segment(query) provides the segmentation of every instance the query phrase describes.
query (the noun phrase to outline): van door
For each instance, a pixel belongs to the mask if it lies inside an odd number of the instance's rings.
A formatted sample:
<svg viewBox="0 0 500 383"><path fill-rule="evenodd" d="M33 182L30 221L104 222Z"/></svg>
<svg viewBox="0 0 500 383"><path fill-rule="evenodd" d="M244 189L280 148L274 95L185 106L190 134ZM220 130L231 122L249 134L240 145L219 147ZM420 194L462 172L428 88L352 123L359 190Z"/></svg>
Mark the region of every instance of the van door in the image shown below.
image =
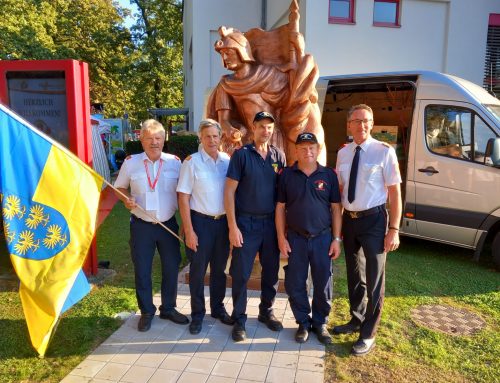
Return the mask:
<svg viewBox="0 0 500 383"><path fill-rule="evenodd" d="M418 236L471 248L475 248L479 236L478 229L490 213L498 207L498 191L500 187L499 170L493 167L491 161L485 155L486 144L490 138L496 137L494 130L490 128L491 121L481 116L481 112L473 104L432 100L420 100L418 104L418 123L416 131L414 180L415 184L415 214Z"/></svg>

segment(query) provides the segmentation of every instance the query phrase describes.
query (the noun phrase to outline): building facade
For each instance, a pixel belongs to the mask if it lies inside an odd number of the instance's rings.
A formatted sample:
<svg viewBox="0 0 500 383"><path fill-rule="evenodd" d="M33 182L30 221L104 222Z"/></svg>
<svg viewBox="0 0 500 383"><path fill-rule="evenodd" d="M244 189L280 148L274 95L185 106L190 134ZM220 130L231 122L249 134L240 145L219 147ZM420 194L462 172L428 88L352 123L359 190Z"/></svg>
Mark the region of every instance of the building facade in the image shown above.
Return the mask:
<svg viewBox="0 0 500 383"><path fill-rule="evenodd" d="M300 31L305 36L306 51L315 57L321 76L422 69L452 74L484 86L500 95L500 0L299 0L300 14ZM184 86L185 102L195 129L203 117L207 97L222 75L228 73L223 67L220 56L214 49L214 44L218 37L217 28L222 25L245 31L257 27L269 30L287 23L290 0L184 0Z"/></svg>

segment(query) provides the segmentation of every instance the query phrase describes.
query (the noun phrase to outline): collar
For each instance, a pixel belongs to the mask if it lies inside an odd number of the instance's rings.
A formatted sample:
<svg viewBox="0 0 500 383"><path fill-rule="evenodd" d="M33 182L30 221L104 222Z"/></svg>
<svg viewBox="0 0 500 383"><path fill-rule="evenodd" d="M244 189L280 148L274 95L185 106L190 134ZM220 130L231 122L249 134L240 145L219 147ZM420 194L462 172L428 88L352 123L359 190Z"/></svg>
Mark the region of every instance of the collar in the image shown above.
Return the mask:
<svg viewBox="0 0 500 383"><path fill-rule="evenodd" d="M145 159L147 161L152 164L156 163L150 160L145 152L142 152L140 158L141 162L144 162ZM160 156L160 160L164 160L165 161L164 155L163 151Z"/></svg>
<svg viewBox="0 0 500 383"><path fill-rule="evenodd" d="M204 149L202 146L200 146L199 151L202 158L203 162L206 162L213 159ZM217 159L214 161L217 162L221 159L221 154L218 150Z"/></svg>
<svg viewBox="0 0 500 383"><path fill-rule="evenodd" d="M366 152L368 148L374 141L373 137L369 136L363 143L359 145L360 146L362 151ZM351 144L351 151L354 152L356 147L359 146L353 141Z"/></svg>
<svg viewBox="0 0 500 383"><path fill-rule="evenodd" d="M317 168L309 177L317 173L321 173L326 171L326 167L323 166L317 162ZM298 167L298 161L296 161L291 167L292 170L295 171L302 173L304 173Z"/></svg>

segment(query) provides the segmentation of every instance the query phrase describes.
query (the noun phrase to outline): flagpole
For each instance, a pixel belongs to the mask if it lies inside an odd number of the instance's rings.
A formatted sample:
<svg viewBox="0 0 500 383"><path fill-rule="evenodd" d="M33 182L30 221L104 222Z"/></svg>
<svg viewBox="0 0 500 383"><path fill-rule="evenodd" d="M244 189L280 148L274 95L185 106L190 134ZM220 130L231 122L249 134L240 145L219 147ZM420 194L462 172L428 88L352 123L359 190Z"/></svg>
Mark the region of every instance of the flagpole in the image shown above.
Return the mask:
<svg viewBox="0 0 500 383"><path fill-rule="evenodd" d="M59 149L69 156L72 160L76 160L86 170L95 176L101 178L104 183L112 188L116 192L122 196L128 199L129 197L122 192L116 188L93 169L81 159L72 152L51 137L41 131L35 127L28 121L23 118L16 113L0 103L0 109L2 109L8 114L18 121L25 125L28 128L51 144ZM148 213L145 209L138 205L139 209L156 223L166 230L183 243L185 242L176 234L153 216Z"/></svg>
<svg viewBox="0 0 500 383"><path fill-rule="evenodd" d="M159 225L166 230L175 237L181 242L184 243L184 240L161 222L155 217L149 213L142 207L138 204L137 206L141 212L142 212L154 221L154 223ZM125 194L106 180L104 179L103 178L104 183L110 187L117 193L121 196L127 199L131 198Z"/></svg>

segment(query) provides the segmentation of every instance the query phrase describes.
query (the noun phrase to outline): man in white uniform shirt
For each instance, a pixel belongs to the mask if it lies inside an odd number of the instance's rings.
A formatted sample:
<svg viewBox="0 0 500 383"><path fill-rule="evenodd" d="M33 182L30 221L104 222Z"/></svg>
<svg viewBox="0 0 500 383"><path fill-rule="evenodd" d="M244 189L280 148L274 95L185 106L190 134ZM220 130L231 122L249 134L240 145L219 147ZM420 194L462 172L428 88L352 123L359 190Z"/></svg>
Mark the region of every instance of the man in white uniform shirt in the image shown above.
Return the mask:
<svg viewBox="0 0 500 383"><path fill-rule="evenodd" d="M373 111L368 105L360 104L352 107L348 113L347 126L353 138L353 142L341 149L338 154L337 167L344 211L342 224L347 273L351 320L346 324L334 327L333 332L337 334L360 333L358 340L353 345L352 354L359 356L364 355L371 351L375 343L375 337L381 315L385 291L385 269L386 253L399 247L399 229L402 207L400 186L401 178L396 153L392 147L371 137L371 131L373 127ZM390 209L388 217L385 205L389 199Z"/></svg>
<svg viewBox="0 0 500 383"><path fill-rule="evenodd" d="M226 277L225 270L229 254L229 245L228 226L224 208L223 197L226 174L229 162L229 156L225 153L219 151L221 140L221 127L217 121L209 119L201 122L199 128L201 144L199 151L186 158L182 165L177 190L179 198L179 206L184 228L186 247L186 253L190 262L189 282L191 298L191 323L189 329L191 334L198 334L202 328L202 322L205 314L204 279L208 265L210 264L210 298L211 316L220 319L222 323L232 325L233 321L225 309L223 303L226 287Z"/></svg>
<svg viewBox="0 0 500 383"><path fill-rule="evenodd" d="M165 139L165 131L162 125L157 121L151 119L145 121L141 126L140 139L144 152L130 156L126 159L115 182L115 186L128 197L117 194L127 208L131 210L130 229L130 245L135 274L136 295L141 314L138 326L138 331L148 331L156 311L152 296L152 266L155 249L159 252L162 272L160 318L167 319L179 324L189 324L188 318L176 311L177 281L178 271L181 258L178 239L155 222L150 216L154 217L175 233L179 230L175 215L177 208L177 200L176 189L181 163L176 156L162 152Z"/></svg>

